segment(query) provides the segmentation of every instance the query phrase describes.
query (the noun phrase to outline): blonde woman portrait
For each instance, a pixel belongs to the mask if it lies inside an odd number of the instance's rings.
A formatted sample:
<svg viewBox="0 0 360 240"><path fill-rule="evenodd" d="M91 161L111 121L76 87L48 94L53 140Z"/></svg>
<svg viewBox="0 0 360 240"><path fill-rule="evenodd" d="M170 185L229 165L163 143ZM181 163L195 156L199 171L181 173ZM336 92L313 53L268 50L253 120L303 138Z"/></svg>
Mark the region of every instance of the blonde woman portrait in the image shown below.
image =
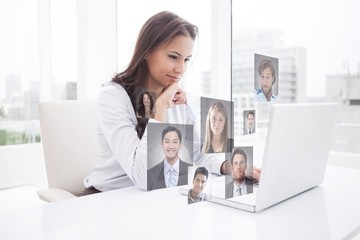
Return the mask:
<svg viewBox="0 0 360 240"><path fill-rule="evenodd" d="M202 153L222 153L229 152L229 149L231 149L231 144L229 141L229 135L228 131L229 125L229 119L228 112L224 104L219 101L215 101L217 102L212 103L209 108L207 114L205 122L205 130L204 141L202 147ZM209 99L203 98L201 99L205 101Z"/></svg>

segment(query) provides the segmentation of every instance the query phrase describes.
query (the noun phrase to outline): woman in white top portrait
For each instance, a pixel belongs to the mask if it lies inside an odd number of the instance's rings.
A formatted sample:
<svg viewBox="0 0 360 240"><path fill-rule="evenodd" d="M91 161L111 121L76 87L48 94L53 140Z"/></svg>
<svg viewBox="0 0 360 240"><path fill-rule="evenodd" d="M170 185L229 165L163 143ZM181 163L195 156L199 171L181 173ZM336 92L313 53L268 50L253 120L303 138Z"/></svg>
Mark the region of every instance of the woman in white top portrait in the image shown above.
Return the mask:
<svg viewBox="0 0 360 240"><path fill-rule="evenodd" d="M195 124L195 117L187 103L187 94L178 83L181 79L193 54L194 43L198 33L197 27L176 15L170 12L165 11L156 14L148 19L140 30L133 55L127 68L113 77L112 81L104 85L99 92L97 103L97 135L100 148L99 161L84 181L85 189L94 188L99 191L104 191L121 188L133 185L145 190L147 186L147 133L146 128L148 122L174 123L185 124ZM194 164L201 165L211 162L211 172L219 174L229 172L229 164L224 162L224 155L211 156L211 158L200 153L200 147L194 147ZM155 93L155 112L152 118L137 118L136 113L138 96L145 91Z"/></svg>

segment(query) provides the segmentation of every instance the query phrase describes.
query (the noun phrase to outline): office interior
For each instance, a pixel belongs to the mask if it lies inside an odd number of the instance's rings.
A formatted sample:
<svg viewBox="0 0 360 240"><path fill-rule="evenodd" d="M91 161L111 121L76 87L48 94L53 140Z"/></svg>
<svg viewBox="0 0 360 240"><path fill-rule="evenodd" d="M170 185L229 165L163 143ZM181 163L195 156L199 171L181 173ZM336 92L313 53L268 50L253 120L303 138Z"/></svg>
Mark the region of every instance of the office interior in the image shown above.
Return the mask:
<svg viewBox="0 0 360 240"><path fill-rule="evenodd" d="M234 102L234 137L242 135L244 121L242 112L256 108L256 133L240 139L252 145L263 144L266 137L270 107L258 108L253 98L254 82L254 54L262 54L279 59L279 103L337 102L339 107L333 133L328 165L332 167L349 168L354 176L360 172L360 81L360 35L356 23L360 22L360 17L357 13L360 4L357 0L308 2L279 0L271 1L222 0L200 1L173 1L157 0L151 1L137 0L126 2L119 0L98 1L94 0L5 0L0 3L0 25L3 30L0 48L0 146L0 215L17 216L22 212L49 204L39 199L36 192L48 187L48 183L40 128L38 107L40 102L59 101L72 101L95 102L101 85L111 80L112 76L125 68L131 56L138 32L147 18L159 11L170 10L198 26L200 34L195 46L195 56L181 83L199 107L201 96ZM341 231L341 238L360 239L360 227ZM330 231L325 237L334 239L339 236ZM264 238L262 234L250 234L251 238ZM197 215L207 211L196 209ZM256 225L247 226L257 232ZM152 192L150 198L156 198ZM127 194L133 194L133 189ZM360 221L354 225L360 226Z"/></svg>

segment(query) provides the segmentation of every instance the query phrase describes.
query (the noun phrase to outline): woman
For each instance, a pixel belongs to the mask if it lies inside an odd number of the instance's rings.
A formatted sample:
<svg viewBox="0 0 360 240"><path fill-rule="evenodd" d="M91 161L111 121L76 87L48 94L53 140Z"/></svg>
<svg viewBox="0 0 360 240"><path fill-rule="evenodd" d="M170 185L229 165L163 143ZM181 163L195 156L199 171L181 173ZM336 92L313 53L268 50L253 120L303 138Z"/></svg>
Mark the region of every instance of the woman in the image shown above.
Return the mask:
<svg viewBox="0 0 360 240"><path fill-rule="evenodd" d="M84 181L85 186L88 190L103 191L130 186L134 184L141 188L146 190L147 154L147 137L146 132L147 120L137 120L136 109L138 93L148 91L156 94L154 117L148 120L152 122L166 122L186 124L195 124L192 112L187 105L186 93L178 84L192 56L194 42L198 33L197 27L170 12L160 12L149 19L143 26L139 34L132 58L127 68L122 72L114 76L113 80L104 86L99 94L97 107L98 135L98 140L100 144L100 157L99 162ZM194 148L194 164L202 164L211 161L213 172L218 173L228 171L229 164L224 164L224 156L218 156L210 160L207 156L202 156L198 148Z"/></svg>
<svg viewBox="0 0 360 240"><path fill-rule="evenodd" d="M141 117L150 118L154 117L154 102L153 98L150 93L145 91L140 95L137 106L137 113L138 117Z"/></svg>
<svg viewBox="0 0 360 240"><path fill-rule="evenodd" d="M223 104L219 102L214 102L210 107L207 116L206 120L205 133L205 138L204 143L202 149L202 153L213 153L228 152L228 138L228 118L226 109Z"/></svg>

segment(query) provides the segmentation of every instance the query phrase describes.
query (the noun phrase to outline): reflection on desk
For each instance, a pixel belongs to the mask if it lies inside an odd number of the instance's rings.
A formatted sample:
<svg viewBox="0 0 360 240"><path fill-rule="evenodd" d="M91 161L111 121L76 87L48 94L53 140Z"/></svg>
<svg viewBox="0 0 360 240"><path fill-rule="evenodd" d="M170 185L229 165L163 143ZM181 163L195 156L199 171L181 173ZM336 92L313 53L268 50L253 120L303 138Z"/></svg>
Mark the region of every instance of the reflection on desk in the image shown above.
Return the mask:
<svg viewBox="0 0 360 240"><path fill-rule="evenodd" d="M4 213L0 214L0 239L240 239L339 239L346 236L360 224L360 170L337 167L328 167L324 183L320 186L290 199L259 213L250 213L208 202L187 205L187 196L179 194L178 188L163 189L146 192L133 187L82 197Z"/></svg>

